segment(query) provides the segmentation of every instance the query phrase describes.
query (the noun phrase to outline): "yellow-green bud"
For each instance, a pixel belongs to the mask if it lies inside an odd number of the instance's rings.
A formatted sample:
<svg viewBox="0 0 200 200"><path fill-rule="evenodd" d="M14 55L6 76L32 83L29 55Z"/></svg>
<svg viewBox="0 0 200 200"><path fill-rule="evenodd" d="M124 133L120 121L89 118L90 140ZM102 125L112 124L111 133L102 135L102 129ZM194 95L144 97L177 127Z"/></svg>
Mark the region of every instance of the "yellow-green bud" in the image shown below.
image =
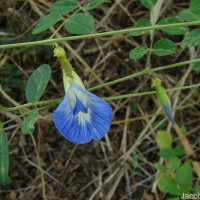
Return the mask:
<svg viewBox="0 0 200 200"><path fill-rule="evenodd" d="M67 76L73 79L72 71L73 71L72 65L70 63L67 58L66 53L64 49L61 47L59 46L55 48L54 51L54 56L57 57L60 63L62 69L66 76Z"/></svg>

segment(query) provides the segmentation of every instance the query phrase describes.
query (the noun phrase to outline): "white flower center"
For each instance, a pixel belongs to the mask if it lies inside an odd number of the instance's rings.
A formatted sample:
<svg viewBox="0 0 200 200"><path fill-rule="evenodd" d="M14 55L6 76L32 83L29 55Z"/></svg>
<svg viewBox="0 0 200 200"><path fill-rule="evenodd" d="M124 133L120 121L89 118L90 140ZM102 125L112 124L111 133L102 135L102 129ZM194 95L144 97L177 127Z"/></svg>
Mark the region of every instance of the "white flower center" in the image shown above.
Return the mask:
<svg viewBox="0 0 200 200"><path fill-rule="evenodd" d="M83 125L85 125L85 123L90 121L91 119L91 112L89 108L87 113L84 113L80 111L77 115L78 116L76 116L78 120L78 124Z"/></svg>

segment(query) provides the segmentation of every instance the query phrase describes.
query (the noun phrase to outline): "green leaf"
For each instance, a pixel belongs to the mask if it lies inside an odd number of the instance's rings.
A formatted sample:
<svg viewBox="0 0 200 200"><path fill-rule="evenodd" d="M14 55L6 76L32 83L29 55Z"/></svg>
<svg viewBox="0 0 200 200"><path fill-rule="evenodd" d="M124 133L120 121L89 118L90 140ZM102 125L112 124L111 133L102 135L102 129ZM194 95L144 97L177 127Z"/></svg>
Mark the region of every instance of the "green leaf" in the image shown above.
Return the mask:
<svg viewBox="0 0 200 200"><path fill-rule="evenodd" d="M147 19L140 19L136 21L133 27L134 28L140 28L145 27L152 26L151 22ZM134 36L138 36L148 32L150 30L145 30L143 31L139 31L133 32L129 35Z"/></svg>
<svg viewBox="0 0 200 200"><path fill-rule="evenodd" d="M83 6L83 9L88 10L89 10L93 9L97 7L103 3L111 3L111 0L90 0L92 1L88 3Z"/></svg>
<svg viewBox="0 0 200 200"><path fill-rule="evenodd" d="M37 34L42 32L48 29L54 25L62 19L62 16L60 14L52 12L52 13L49 14L41 18L39 22L34 28L32 32L32 34Z"/></svg>
<svg viewBox="0 0 200 200"><path fill-rule="evenodd" d="M169 198L171 199L166 199L169 200L181 200L178 198Z"/></svg>
<svg viewBox="0 0 200 200"><path fill-rule="evenodd" d="M188 9L184 9L186 10L182 10L178 15L178 16L181 20L189 22L196 21L200 20L200 12L199 15L197 15L193 13Z"/></svg>
<svg viewBox="0 0 200 200"><path fill-rule="evenodd" d="M197 62L192 64L192 68L197 71L200 72L200 62ZM193 59L200 59L200 54L199 54Z"/></svg>
<svg viewBox="0 0 200 200"><path fill-rule="evenodd" d="M173 27L161 28L162 31L167 34L172 35L183 35L188 31L188 27L184 27L185 26L181 27ZM182 21L180 19L173 17L169 17L167 18L161 19L158 24L160 25L164 25L177 23L181 23Z"/></svg>
<svg viewBox="0 0 200 200"><path fill-rule="evenodd" d="M138 47L137 47L131 50L129 54L129 58L132 60L137 60L141 58L148 52L148 48L145 46L140 46Z"/></svg>
<svg viewBox="0 0 200 200"><path fill-rule="evenodd" d="M182 47L188 46L187 47L195 46L199 46L200 44L200 29L197 29L193 30L186 35L181 44Z"/></svg>
<svg viewBox="0 0 200 200"><path fill-rule="evenodd" d="M171 148L163 148L165 149L161 149L159 153L159 155L165 159L169 159L173 157L174 156L173 151Z"/></svg>
<svg viewBox="0 0 200 200"><path fill-rule="evenodd" d="M75 0L60 0L58 1L54 3L53 2L50 8L50 11L53 12L59 13L61 15L65 15L71 12L76 8L78 7L77 1Z"/></svg>
<svg viewBox="0 0 200 200"><path fill-rule="evenodd" d="M177 145L173 150L173 154L177 156L181 156L185 154L185 150L183 146Z"/></svg>
<svg viewBox="0 0 200 200"><path fill-rule="evenodd" d="M66 21L65 26L66 30L71 34L87 34L92 32L94 28L95 24L93 17L91 15L83 13L78 13L73 15Z"/></svg>
<svg viewBox="0 0 200 200"><path fill-rule="evenodd" d="M151 9L149 10L153 9L153 8L157 2L157 0L140 0L141 4L148 9Z"/></svg>
<svg viewBox="0 0 200 200"><path fill-rule="evenodd" d="M200 13L200 1L198 0L194 0L189 4L189 8L192 13L199 15Z"/></svg>
<svg viewBox="0 0 200 200"><path fill-rule="evenodd" d="M50 66L46 64L39 66L34 72L33 72L28 80L26 87L26 97L28 101L29 102L34 103L38 101L42 95L48 83L50 78L51 72Z"/></svg>
<svg viewBox="0 0 200 200"><path fill-rule="evenodd" d="M167 148L171 148L172 142L172 138L171 134L166 131L158 131L156 137L156 141L158 144L161 150L162 149Z"/></svg>
<svg viewBox="0 0 200 200"><path fill-rule="evenodd" d="M173 158L172 156L169 160L169 165L171 170L175 170L178 169L181 163L179 158L175 156Z"/></svg>
<svg viewBox="0 0 200 200"><path fill-rule="evenodd" d="M11 180L9 176L9 153L8 142L7 135L4 131L3 129L3 125L4 124L0 123L0 184L5 185L6 185L11 183Z"/></svg>
<svg viewBox="0 0 200 200"><path fill-rule="evenodd" d="M190 189L192 186L192 182L193 176L191 163L188 161L184 163L177 171L175 175L177 183L182 186L186 186Z"/></svg>
<svg viewBox="0 0 200 200"><path fill-rule="evenodd" d="M21 130L24 135L28 135L32 133L33 133L33 132L35 128L34 129L34 124L38 118L39 115L37 111L36 111L34 112L33 112L27 115L24 120L21 127Z"/></svg>
<svg viewBox="0 0 200 200"><path fill-rule="evenodd" d="M166 173L161 173L158 178L158 187L160 190L161 191L167 193L173 194L174 195L178 195L180 194L180 190L178 189L176 180L168 174Z"/></svg>
<svg viewBox="0 0 200 200"><path fill-rule="evenodd" d="M176 53L177 47L176 49L176 44L172 41L168 39L161 39L159 40L154 44L153 51L157 56L163 56L170 55Z"/></svg>

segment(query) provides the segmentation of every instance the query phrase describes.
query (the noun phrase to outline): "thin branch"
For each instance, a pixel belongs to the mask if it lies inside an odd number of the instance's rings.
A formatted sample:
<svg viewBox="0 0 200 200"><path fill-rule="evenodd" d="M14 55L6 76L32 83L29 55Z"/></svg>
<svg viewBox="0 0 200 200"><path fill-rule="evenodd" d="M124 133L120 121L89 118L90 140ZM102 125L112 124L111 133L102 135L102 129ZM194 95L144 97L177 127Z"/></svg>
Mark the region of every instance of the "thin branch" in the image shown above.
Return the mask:
<svg viewBox="0 0 200 200"><path fill-rule="evenodd" d="M11 48L24 47L42 45L47 45L52 44L57 42L66 41L78 40L95 38L102 37L110 36L114 35L127 34L138 31L142 31L155 30L165 28L177 27L194 26L200 25L200 20L196 21L190 22L177 23L164 25L156 25L138 28L131 28L113 31L109 31L107 32L90 34L75 36L66 37L54 39L49 39L37 41L21 43L9 44L4 45L0 45L0 49L6 49Z"/></svg>

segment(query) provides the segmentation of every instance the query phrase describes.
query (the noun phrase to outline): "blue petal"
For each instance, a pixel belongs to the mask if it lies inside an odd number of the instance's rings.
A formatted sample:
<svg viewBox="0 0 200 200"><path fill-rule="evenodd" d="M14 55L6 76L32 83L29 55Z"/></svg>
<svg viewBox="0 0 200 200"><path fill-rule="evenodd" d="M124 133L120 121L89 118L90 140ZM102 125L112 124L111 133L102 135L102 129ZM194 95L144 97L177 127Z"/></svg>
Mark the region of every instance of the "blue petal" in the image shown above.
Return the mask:
<svg viewBox="0 0 200 200"><path fill-rule="evenodd" d="M65 97L58 107L53 113L52 116L56 127L63 136L70 141L77 144L82 144L87 143L92 140L91 139L91 138L85 130L86 130L84 126L83 127L79 124L78 123L76 116L74 116L68 103L68 97L66 93Z"/></svg>
<svg viewBox="0 0 200 200"><path fill-rule="evenodd" d="M91 130L91 135L92 139L96 140L100 140L105 134L109 129L111 124L112 116L112 109L109 103L95 95L85 90L78 85L76 84L74 84L75 88L76 88L81 91L86 93L89 96L92 103L90 106L91 111L92 109L91 115L91 119L92 119L90 123L88 122L89 129Z"/></svg>
<svg viewBox="0 0 200 200"><path fill-rule="evenodd" d="M174 124L175 123L172 115L171 112L170 106L167 104L168 105L164 105L162 106L164 111L168 117L172 124Z"/></svg>
<svg viewBox="0 0 200 200"><path fill-rule="evenodd" d="M81 111L82 112L87 113L87 108L85 108L82 102L76 97L76 102L75 106L73 110L73 114L76 115Z"/></svg>
<svg viewBox="0 0 200 200"><path fill-rule="evenodd" d="M56 127L63 136L70 141L77 144L84 144L89 142L93 139L96 140L100 140L106 133L109 129L111 124L112 116L112 109L109 103L100 98L93 94L87 91L78 85L73 82L73 85L77 91L82 93L87 96L89 101L86 108L85 104L80 96L76 100L76 112L73 112L69 104L68 99L68 91L65 96L63 100L58 107L52 114L54 122ZM80 111L82 112L83 116L81 119L81 124L77 117ZM89 115L89 117L84 118L85 115Z"/></svg>

